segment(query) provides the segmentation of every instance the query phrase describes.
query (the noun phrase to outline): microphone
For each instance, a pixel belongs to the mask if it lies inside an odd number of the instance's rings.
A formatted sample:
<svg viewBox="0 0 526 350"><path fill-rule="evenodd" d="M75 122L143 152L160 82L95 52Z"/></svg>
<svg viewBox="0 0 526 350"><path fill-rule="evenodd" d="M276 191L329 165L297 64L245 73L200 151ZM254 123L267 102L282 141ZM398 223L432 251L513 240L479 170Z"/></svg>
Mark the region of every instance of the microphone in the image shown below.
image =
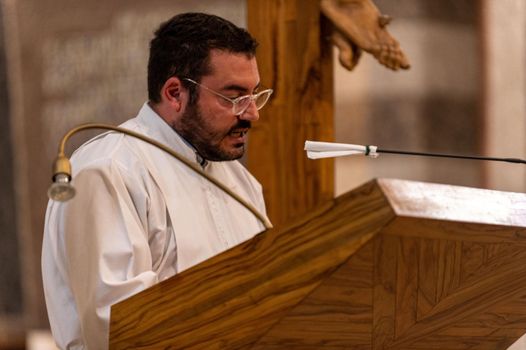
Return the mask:
<svg viewBox="0 0 526 350"><path fill-rule="evenodd" d="M243 206L258 218L267 230L273 227L265 216L260 213L256 208L216 179L206 173L201 169L181 155L165 145L157 141L139 133L124 128L103 124L92 123L81 125L71 129L64 135L59 144L57 157L53 164L53 169L52 183L48 191L48 197L53 200L64 202L69 200L75 196L75 188L71 185L72 177L72 171L71 164L64 151L67 140L74 134L80 131L91 129L103 129L118 132L139 139L156 147L169 154L197 173L205 178L223 191Z"/></svg>
<svg viewBox="0 0 526 350"><path fill-rule="evenodd" d="M307 153L308 158L315 159L361 154L375 158L381 153L406 155L451 158L476 160L495 161L526 164L526 160L517 158L504 158L480 156L462 155L438 153L417 152L397 150L382 149L372 145L361 145L338 143L311 141L306 141L304 149Z"/></svg>

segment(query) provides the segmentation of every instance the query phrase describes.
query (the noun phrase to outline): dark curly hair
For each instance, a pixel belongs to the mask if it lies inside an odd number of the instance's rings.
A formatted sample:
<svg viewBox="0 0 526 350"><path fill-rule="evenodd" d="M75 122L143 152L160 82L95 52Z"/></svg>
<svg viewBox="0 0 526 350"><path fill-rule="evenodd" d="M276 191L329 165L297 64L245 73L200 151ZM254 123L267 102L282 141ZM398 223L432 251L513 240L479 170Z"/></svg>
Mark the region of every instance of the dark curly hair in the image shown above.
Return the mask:
<svg viewBox="0 0 526 350"><path fill-rule="evenodd" d="M160 92L163 85L170 77L175 76L182 78L190 78L199 82L202 76L210 72L209 62L210 50L217 49L235 53L243 53L250 57L255 56L257 42L247 31L220 17L213 15L201 13L184 13L175 16L160 26L150 44L150 53L148 65L148 96L150 101L154 103L160 102ZM195 86L183 80L184 86L190 90L190 103L194 104L198 96Z"/></svg>

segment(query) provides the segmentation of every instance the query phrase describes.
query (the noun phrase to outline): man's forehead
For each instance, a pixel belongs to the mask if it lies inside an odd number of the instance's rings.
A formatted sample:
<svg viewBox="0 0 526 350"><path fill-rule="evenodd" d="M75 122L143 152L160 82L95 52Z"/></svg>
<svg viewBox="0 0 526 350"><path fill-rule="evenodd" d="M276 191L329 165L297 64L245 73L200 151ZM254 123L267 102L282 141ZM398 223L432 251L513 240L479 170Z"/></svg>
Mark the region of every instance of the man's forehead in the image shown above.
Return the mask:
<svg viewBox="0 0 526 350"><path fill-rule="evenodd" d="M222 50L214 49L210 51L209 62L210 72L205 76L201 80L220 79L227 85L232 84L237 84L241 82L245 84L255 85L259 84L259 74L257 66L257 62L255 56L249 55L245 53L234 53Z"/></svg>

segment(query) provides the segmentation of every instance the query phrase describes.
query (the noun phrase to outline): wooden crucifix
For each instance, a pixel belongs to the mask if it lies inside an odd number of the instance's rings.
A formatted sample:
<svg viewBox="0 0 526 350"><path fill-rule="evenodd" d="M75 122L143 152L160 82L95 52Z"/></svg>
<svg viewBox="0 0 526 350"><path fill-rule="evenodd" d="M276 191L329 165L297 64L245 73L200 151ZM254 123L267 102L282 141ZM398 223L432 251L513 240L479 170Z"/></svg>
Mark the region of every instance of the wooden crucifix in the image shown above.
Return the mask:
<svg viewBox="0 0 526 350"><path fill-rule="evenodd" d="M275 93L268 107L261 111L261 119L254 127L250 137L248 156L248 168L262 183L269 216L275 226L279 226L333 198L334 192L334 163L330 160L308 160L303 149L305 140L333 141L334 136L333 103L333 73L332 44L338 46L340 63L348 69L355 68L362 50L371 54L382 64L391 69L405 69L410 66L396 40L384 29L391 19L381 14L371 0L247 0L248 18L248 29L260 43L257 59L263 84L273 88Z"/></svg>

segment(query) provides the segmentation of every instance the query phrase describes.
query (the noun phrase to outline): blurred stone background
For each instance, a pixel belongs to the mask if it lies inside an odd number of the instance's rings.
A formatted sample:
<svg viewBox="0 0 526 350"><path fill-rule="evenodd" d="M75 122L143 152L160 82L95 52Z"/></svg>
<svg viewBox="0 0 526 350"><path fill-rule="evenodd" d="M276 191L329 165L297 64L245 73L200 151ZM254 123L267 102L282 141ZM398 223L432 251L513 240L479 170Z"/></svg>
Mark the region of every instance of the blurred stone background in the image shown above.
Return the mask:
<svg viewBox="0 0 526 350"><path fill-rule="evenodd" d="M463 0L379 0L375 1L381 11L395 17L389 28L400 42L413 64L408 72L391 72L378 65L371 56L366 56L351 75L335 64L336 124L336 140L340 142L376 145L384 149L522 158L526 156L526 67L526 2L518 0L493 1ZM373 177L391 177L522 192L526 187L525 168L514 164L388 155L381 155L378 159L356 158L340 158L336 160L336 193L342 193Z"/></svg>
<svg viewBox="0 0 526 350"><path fill-rule="evenodd" d="M2 125L0 129L0 181L0 258L0 349L22 349L42 338L42 331L49 328L43 295L40 268L40 256L45 210L47 203L46 189L50 182L52 160L55 158L59 140L67 130L81 123L100 122L116 125L134 116L146 100L146 71L149 42L159 24L177 13L188 11L210 12L228 18L242 26L246 25L246 9L244 0L208 0L196 2L163 0L114 0L110 1L50 0L0 0L0 116ZM68 147L68 154L96 132L73 136Z"/></svg>

